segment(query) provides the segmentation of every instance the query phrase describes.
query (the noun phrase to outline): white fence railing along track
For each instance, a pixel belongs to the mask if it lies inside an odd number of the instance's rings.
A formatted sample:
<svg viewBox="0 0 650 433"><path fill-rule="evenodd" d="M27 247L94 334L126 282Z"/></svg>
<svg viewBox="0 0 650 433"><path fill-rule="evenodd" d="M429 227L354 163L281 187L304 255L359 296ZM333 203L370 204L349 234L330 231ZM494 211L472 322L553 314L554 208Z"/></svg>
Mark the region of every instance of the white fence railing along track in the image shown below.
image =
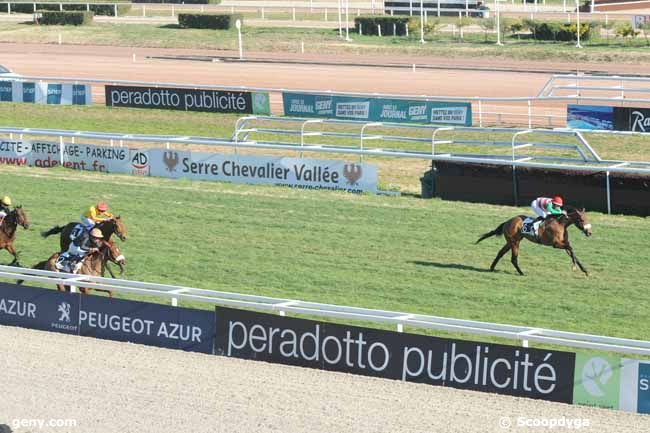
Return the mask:
<svg viewBox="0 0 650 433"><path fill-rule="evenodd" d="M117 293L132 294L168 300L174 305L180 300L237 308L243 308L275 312L284 315L288 313L339 319L364 321L394 325L400 329L405 325L410 327L507 339L520 341L526 346L531 342L577 348L650 356L650 342L630 339L559 331L542 328L492 323L427 315L326 304L298 300L259 296L178 286L99 277L85 276L81 279L79 275L6 266L0 266L0 278L11 280L20 280L49 285L60 284L113 291Z"/></svg>

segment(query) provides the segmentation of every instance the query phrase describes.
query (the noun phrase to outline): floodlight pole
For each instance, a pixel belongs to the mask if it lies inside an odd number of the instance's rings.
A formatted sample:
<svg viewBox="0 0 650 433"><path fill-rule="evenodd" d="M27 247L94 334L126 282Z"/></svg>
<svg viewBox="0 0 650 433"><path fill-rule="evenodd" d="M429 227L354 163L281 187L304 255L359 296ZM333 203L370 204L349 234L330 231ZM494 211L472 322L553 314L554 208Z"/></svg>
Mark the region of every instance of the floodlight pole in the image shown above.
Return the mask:
<svg viewBox="0 0 650 433"><path fill-rule="evenodd" d="M339 37L343 38L342 31L342 0L338 0L338 11L339 31Z"/></svg>
<svg viewBox="0 0 650 433"><path fill-rule="evenodd" d="M496 8L496 17L497 37L497 43L495 43L499 46L502 46L503 44L501 41L501 36L500 29L501 31L500 24L500 5L499 7L500 0L495 0Z"/></svg>
<svg viewBox="0 0 650 433"><path fill-rule="evenodd" d="M349 0L346 0L345 13L346 25L345 23L346 32L346 36L345 40L348 42L352 41L351 40L349 36Z"/></svg>
<svg viewBox="0 0 650 433"><path fill-rule="evenodd" d="M576 10L577 14L576 18L577 24L577 42L576 47L578 48L582 48L580 41L580 32L581 34L580 27L580 13L579 6L580 8L579 1L581 0L576 0Z"/></svg>
<svg viewBox="0 0 650 433"><path fill-rule="evenodd" d="M421 44L425 44L424 35L424 15L423 0L420 0L420 23L421 21L420 30L421 38L420 40Z"/></svg>

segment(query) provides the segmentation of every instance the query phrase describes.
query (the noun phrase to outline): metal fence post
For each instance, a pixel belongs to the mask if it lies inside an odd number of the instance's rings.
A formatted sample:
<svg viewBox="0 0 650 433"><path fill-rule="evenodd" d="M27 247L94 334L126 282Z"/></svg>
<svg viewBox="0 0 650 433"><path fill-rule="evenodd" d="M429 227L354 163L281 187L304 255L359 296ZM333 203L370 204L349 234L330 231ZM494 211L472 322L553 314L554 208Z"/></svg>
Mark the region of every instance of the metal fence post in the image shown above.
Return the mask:
<svg viewBox="0 0 650 433"><path fill-rule="evenodd" d="M528 103L528 128L532 128L532 112L531 101L529 98Z"/></svg>
<svg viewBox="0 0 650 433"><path fill-rule="evenodd" d="M482 110L482 102L479 98L478 103L479 121L479 127L483 127Z"/></svg>
<svg viewBox="0 0 650 433"><path fill-rule="evenodd" d="M610 171L606 171L606 186L607 206L607 213L611 215L611 199L610 178Z"/></svg>

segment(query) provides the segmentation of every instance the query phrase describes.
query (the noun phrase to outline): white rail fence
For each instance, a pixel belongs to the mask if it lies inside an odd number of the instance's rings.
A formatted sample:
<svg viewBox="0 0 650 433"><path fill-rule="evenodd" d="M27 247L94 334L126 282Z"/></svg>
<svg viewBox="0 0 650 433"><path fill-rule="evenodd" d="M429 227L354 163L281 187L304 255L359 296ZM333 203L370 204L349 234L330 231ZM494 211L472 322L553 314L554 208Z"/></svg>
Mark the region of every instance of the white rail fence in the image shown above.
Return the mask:
<svg viewBox="0 0 650 433"><path fill-rule="evenodd" d="M479 127L490 125L510 125L531 128L535 126L551 127L566 127L566 106L562 104L567 102L618 105L634 104L650 107L650 78L638 77L558 74L552 76L536 96L508 97L466 97L381 93L346 92L342 91L264 87L209 85L194 83L156 82L129 80L117 80L48 76L22 76L12 79L81 84L96 86L111 85L158 87L260 92L267 92L272 96L271 105L276 108L281 105L282 93L286 92L299 93L308 93L331 96L342 96L430 101L459 101L471 103ZM93 92L95 102L104 103L103 88L101 92ZM611 82L611 86L593 86L588 83L605 80ZM401 67L416 70L416 64L412 65L386 65L387 68ZM567 95L557 95L566 87L574 92ZM239 59L225 58L229 62L239 62ZM264 62L264 59L255 59L256 62ZM421 65L425 70L429 65ZM619 93L615 97L611 93ZM134 61L130 58L124 61ZM291 64L296 61L286 61Z"/></svg>
<svg viewBox="0 0 650 433"><path fill-rule="evenodd" d="M524 347L528 347L530 342L620 353L650 356L650 342L630 339L560 331L541 328L456 319L429 315L361 308L303 301L294 299L249 295L179 286L63 273L5 266L0 266L0 278L11 280L24 280L29 282L50 285L61 284L76 287L107 290L128 295L138 295L168 300L175 307L179 300L213 305L275 312L283 316L289 313L337 319L355 320L394 325L400 333L404 326L450 332L521 341Z"/></svg>

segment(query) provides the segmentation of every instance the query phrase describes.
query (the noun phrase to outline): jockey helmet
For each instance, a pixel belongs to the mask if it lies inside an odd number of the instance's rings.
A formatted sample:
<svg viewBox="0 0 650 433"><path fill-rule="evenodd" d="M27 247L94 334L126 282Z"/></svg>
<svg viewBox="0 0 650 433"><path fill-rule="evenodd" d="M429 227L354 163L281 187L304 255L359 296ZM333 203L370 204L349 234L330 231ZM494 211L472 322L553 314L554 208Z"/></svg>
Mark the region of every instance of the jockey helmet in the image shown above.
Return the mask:
<svg viewBox="0 0 650 433"><path fill-rule="evenodd" d="M95 228L91 230L90 235L92 237L98 238L101 239L103 238L103 234L100 229L96 228Z"/></svg>
<svg viewBox="0 0 650 433"><path fill-rule="evenodd" d="M11 206L12 203L10 197L4 195L0 201L0 202L6 206Z"/></svg>
<svg viewBox="0 0 650 433"><path fill-rule="evenodd" d="M559 206L563 206L563 199L559 196L554 196L552 199L552 203Z"/></svg>
<svg viewBox="0 0 650 433"><path fill-rule="evenodd" d="M108 205L104 202L102 201L98 203L96 207L100 212L106 212L108 209Z"/></svg>

